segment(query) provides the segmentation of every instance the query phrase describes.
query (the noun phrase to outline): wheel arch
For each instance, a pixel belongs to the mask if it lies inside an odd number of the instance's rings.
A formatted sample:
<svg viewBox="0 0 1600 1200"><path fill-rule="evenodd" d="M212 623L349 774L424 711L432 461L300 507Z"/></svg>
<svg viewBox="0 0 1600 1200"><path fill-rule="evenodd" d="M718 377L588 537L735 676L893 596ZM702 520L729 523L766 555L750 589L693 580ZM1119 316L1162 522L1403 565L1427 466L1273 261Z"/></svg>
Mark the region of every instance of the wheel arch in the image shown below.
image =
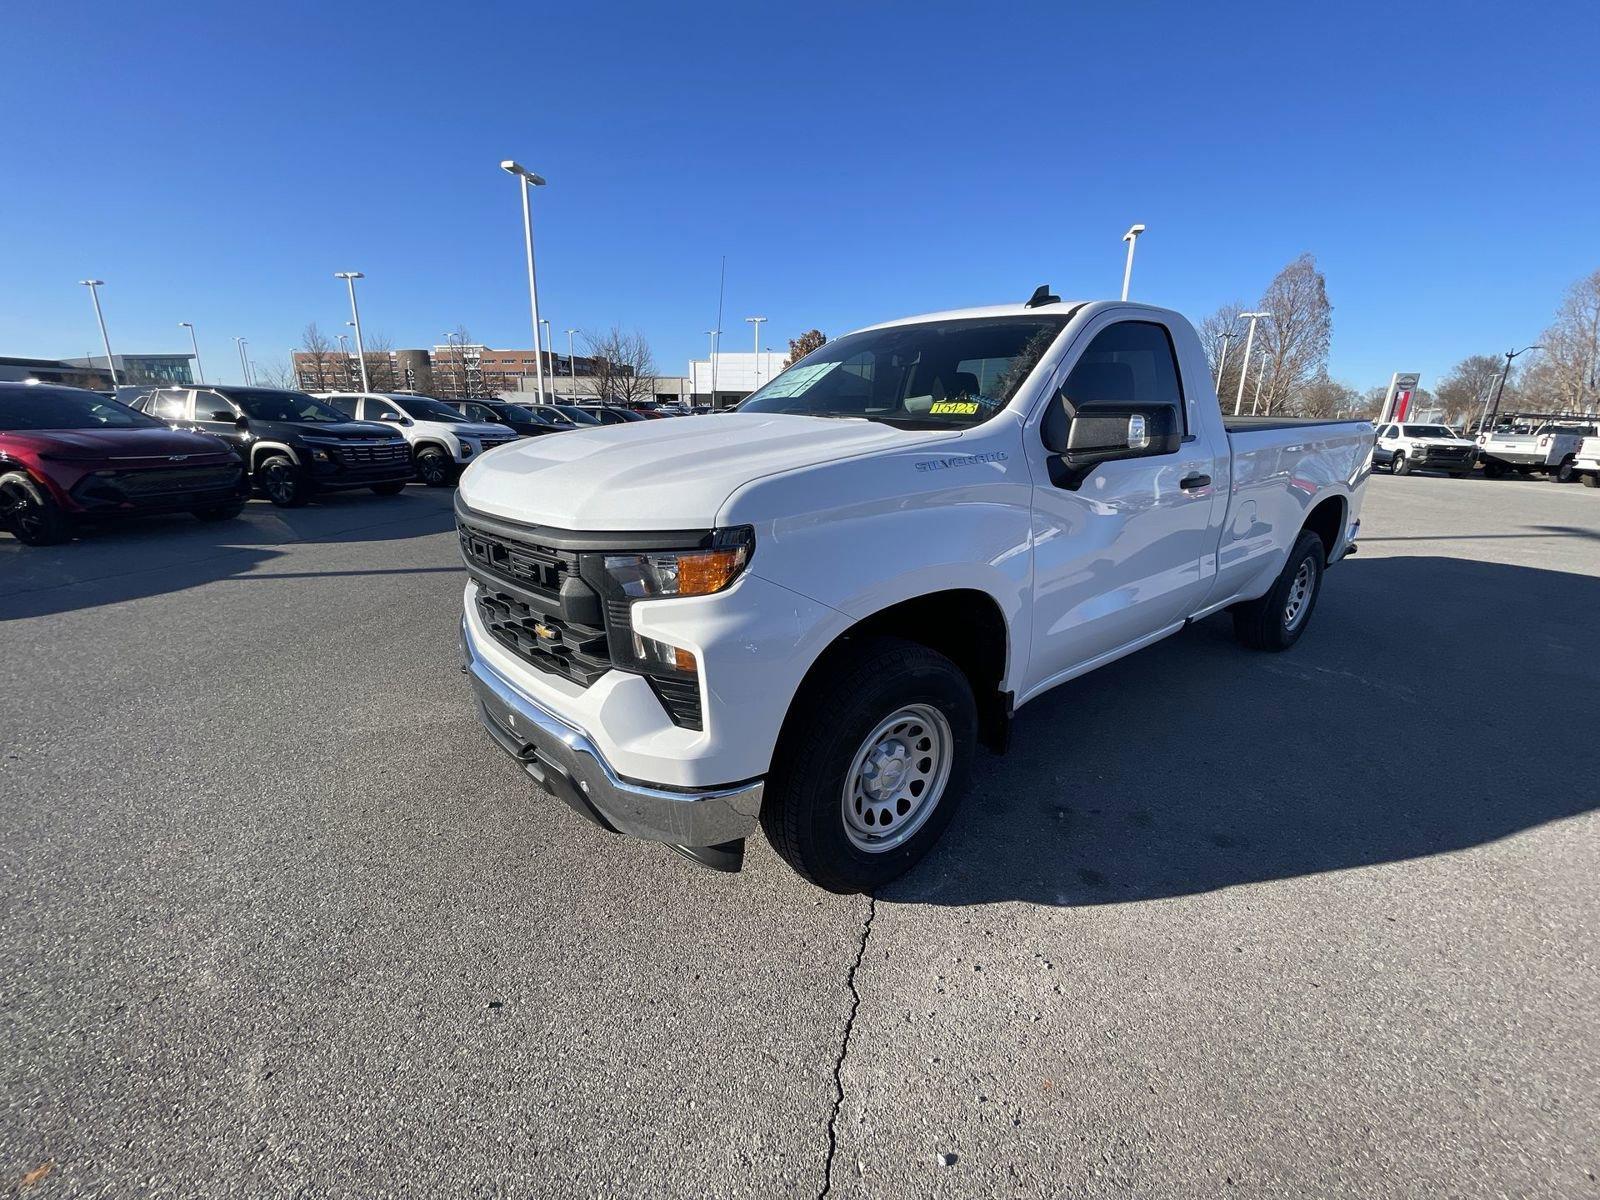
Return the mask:
<svg viewBox="0 0 1600 1200"><path fill-rule="evenodd" d="M266 441L259 441L252 444L250 451L249 465L252 475L257 470L262 457L269 453L281 453L287 456L295 465L300 465L301 459L294 449L285 443Z"/></svg>
<svg viewBox="0 0 1600 1200"><path fill-rule="evenodd" d="M1302 530L1309 530L1316 533L1323 544L1325 561L1330 564L1335 561L1335 554L1342 542L1347 523L1348 501L1342 494L1324 498L1310 509L1302 525Z"/></svg>

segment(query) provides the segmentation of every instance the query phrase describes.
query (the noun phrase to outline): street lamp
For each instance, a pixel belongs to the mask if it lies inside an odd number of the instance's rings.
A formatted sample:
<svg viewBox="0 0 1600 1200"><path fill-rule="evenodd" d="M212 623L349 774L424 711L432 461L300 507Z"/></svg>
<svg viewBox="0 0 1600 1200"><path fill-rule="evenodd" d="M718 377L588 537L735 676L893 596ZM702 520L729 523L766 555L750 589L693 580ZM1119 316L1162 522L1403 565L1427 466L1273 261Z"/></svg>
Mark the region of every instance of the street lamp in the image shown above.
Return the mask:
<svg viewBox="0 0 1600 1200"><path fill-rule="evenodd" d="M1257 414L1264 375L1266 360L1264 359L1260 361L1258 369L1258 376L1254 392L1252 407L1252 416Z"/></svg>
<svg viewBox="0 0 1600 1200"><path fill-rule="evenodd" d="M713 412L717 410L716 378L717 374L717 343L720 330L714 330L706 331L710 341L710 395L709 399L710 407Z"/></svg>
<svg viewBox="0 0 1600 1200"><path fill-rule="evenodd" d="M570 328L565 330L568 337L569 347L569 375L573 381L573 390L575 396L577 392L576 381L576 370L573 343L574 335L579 331ZM601 404L606 403L606 398L602 397Z"/></svg>
<svg viewBox="0 0 1600 1200"><path fill-rule="evenodd" d="M236 343L240 360L243 379L246 385L252 385L253 381L247 361L245 348L247 344L247 339L236 335L233 339Z"/></svg>
<svg viewBox="0 0 1600 1200"><path fill-rule="evenodd" d="M1146 228L1144 224L1134 224L1124 236L1122 240L1128 243L1128 247L1121 298L1124 302L1128 300L1129 291L1136 241Z"/></svg>
<svg viewBox="0 0 1600 1200"><path fill-rule="evenodd" d="M1230 341L1238 335L1232 331L1223 331L1220 336L1222 343L1222 349L1220 353L1217 374L1214 386L1220 388Z"/></svg>
<svg viewBox="0 0 1600 1200"><path fill-rule="evenodd" d="M1242 400L1253 343L1253 338L1257 319L1270 316L1269 312L1250 312L1238 314L1239 318L1247 318L1251 321L1248 329L1246 343L1237 394L1234 415L1239 415L1242 408Z"/></svg>
<svg viewBox="0 0 1600 1200"><path fill-rule="evenodd" d="M1512 362L1515 357L1532 350L1544 349L1543 344L1534 344L1519 350L1508 351L1504 355L1506 362L1493 398L1492 406L1487 409L1480 420L1479 433L1484 433L1488 427L1488 423L1497 416L1504 388Z"/></svg>
<svg viewBox="0 0 1600 1200"><path fill-rule="evenodd" d="M543 330L544 344L544 351L548 353L550 358L552 399L554 399L558 374L555 367L553 348L553 336L551 322L547 319L541 319L540 324Z"/></svg>
<svg viewBox="0 0 1600 1200"><path fill-rule="evenodd" d="M347 271L335 273L334 277L344 279L347 285L352 312L352 324L355 330L356 345L360 369L361 388L363 392L370 391L364 354L364 346L361 331L359 314L354 287L354 280L364 278L364 273Z"/></svg>
<svg viewBox="0 0 1600 1200"><path fill-rule="evenodd" d="M755 384L758 389L760 385L760 325L768 319L764 316L752 316L744 319L753 325L755 358Z"/></svg>
<svg viewBox="0 0 1600 1200"><path fill-rule="evenodd" d="M97 288L104 285L104 281L96 279L79 280L80 285L89 287L107 359L108 372L114 389L118 384L118 380L101 307L98 300Z"/></svg>
<svg viewBox="0 0 1600 1200"><path fill-rule="evenodd" d="M526 260L529 285L531 317L535 343L536 376L540 402L545 401L544 390L543 357L540 346L541 326L538 304L533 239L531 224L530 187L545 186L546 181L540 176L529 171L513 160L503 160L500 164L502 169L519 178L525 238Z"/></svg>
<svg viewBox="0 0 1600 1200"><path fill-rule="evenodd" d="M196 339L194 326L188 322L179 322L179 327L187 328L190 334L192 349L194 353L196 369L199 384L204 385L205 381Z"/></svg>

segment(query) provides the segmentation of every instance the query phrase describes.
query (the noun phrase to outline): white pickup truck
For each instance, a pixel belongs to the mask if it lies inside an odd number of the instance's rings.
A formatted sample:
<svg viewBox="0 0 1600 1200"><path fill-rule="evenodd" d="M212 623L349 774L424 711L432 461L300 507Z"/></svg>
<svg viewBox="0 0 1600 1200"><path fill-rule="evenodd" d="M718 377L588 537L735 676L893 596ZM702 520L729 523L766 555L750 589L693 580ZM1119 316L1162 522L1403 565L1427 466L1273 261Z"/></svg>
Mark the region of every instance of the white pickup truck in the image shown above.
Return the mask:
<svg viewBox="0 0 1600 1200"><path fill-rule="evenodd" d="M1127 302L1064 303L1040 291L1030 303L943 313L875 326L828 343L761 388L732 413L592 428L488 452L464 473L455 506L468 576L460 637L485 728L547 790L606 829L670 844L706 864L736 870L747 836L761 828L798 872L831 891L867 891L906 871L946 829L980 745L1003 749L1014 712L1048 690L1227 608L1247 646L1282 651L1306 631L1327 566L1353 553L1374 441L1370 423L1222 418L1198 335L1179 313Z"/></svg>
<svg viewBox="0 0 1600 1200"><path fill-rule="evenodd" d="M1575 454L1574 463L1574 471L1581 479L1584 486L1592 488L1600 488L1600 436L1584 437Z"/></svg>
<svg viewBox="0 0 1600 1200"><path fill-rule="evenodd" d="M1576 464L1579 448L1584 439L1600 433L1600 428L1592 417L1566 417L1527 419L1512 417L1478 436L1477 441L1485 475L1491 478L1502 477L1514 471L1549 474L1562 483L1570 482L1580 474Z"/></svg>

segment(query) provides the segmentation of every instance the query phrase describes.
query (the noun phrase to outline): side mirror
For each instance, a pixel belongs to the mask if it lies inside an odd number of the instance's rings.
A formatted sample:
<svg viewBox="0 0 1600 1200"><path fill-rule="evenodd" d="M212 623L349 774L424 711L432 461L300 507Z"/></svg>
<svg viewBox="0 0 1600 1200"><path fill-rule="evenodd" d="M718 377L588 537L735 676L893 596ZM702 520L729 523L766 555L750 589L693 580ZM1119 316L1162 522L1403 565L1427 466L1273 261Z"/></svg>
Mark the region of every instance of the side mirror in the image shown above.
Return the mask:
<svg viewBox="0 0 1600 1200"><path fill-rule="evenodd" d="M249 426L249 422L247 417L241 414L234 421L235 427L240 433L244 433L248 431Z"/></svg>
<svg viewBox="0 0 1600 1200"><path fill-rule="evenodd" d="M1177 411L1170 405L1143 406L1083 403L1075 406L1061 393L1052 400L1040 433L1047 448L1071 467L1087 467L1105 461L1176 452L1181 442Z"/></svg>

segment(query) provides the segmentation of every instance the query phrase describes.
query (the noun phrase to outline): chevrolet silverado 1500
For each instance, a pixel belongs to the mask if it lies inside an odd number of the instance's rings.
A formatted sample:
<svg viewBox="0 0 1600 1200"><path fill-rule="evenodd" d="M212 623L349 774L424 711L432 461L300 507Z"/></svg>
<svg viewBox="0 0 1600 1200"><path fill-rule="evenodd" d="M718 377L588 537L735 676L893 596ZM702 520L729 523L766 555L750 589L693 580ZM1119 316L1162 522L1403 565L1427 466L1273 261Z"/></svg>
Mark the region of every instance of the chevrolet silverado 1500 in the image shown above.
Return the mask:
<svg viewBox="0 0 1600 1200"><path fill-rule="evenodd" d="M948 312L875 326L828 343L756 391L734 413L592 428L487 452L464 473L455 507L468 576L461 633L465 664L487 732L551 793L608 830L667 843L710 866L738 867L746 837L761 828L794 869L829 890L869 890L906 871L946 829L980 745L1003 749L1014 712L1050 689L1225 609L1246 646L1283 651L1307 630L1327 567L1353 552L1374 440L1370 423L1222 418L1198 335L1179 313L1127 302L1063 303L1042 290L1027 304Z"/></svg>

